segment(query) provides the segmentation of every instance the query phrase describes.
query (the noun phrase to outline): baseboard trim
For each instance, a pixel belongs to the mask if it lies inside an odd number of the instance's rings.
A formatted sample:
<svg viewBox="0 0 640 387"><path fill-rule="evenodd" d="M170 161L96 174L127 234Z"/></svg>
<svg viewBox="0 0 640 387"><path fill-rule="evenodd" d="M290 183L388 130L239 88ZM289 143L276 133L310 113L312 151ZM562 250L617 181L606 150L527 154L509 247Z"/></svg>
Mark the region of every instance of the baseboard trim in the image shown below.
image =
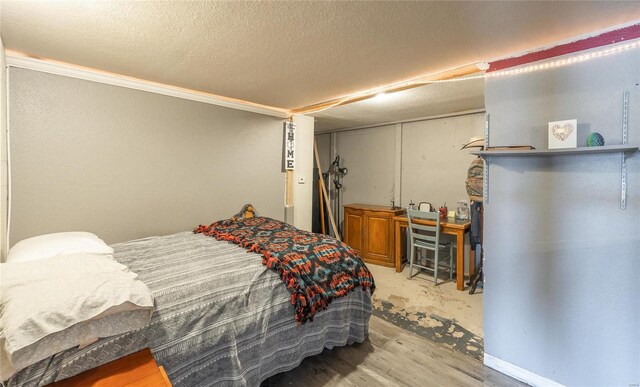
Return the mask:
<svg viewBox="0 0 640 387"><path fill-rule="evenodd" d="M551 386L556 387L564 387L564 385L539 375L501 359L485 353L484 356L484 365L495 370L532 386L543 386L547 387Z"/></svg>
<svg viewBox="0 0 640 387"><path fill-rule="evenodd" d="M11 50L6 50L6 63L8 67L16 67L96 82L159 94L184 99L240 110L272 116L285 118L289 115L286 110L235 99L198 91L140 79L57 61L27 57Z"/></svg>

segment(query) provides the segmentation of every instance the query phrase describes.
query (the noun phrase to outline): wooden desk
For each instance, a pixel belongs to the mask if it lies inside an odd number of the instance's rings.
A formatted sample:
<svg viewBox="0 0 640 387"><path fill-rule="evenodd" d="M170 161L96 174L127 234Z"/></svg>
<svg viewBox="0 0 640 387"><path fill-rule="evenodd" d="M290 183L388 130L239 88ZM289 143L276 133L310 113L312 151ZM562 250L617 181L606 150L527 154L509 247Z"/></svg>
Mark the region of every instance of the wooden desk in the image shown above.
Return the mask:
<svg viewBox="0 0 640 387"><path fill-rule="evenodd" d="M446 221L441 221L442 232L448 234L456 236L456 284L457 290L464 291L464 235L470 228L470 221L455 220L448 217ZM406 238L402 238L402 228L408 228L408 219L406 215L401 215L393 217L395 228L395 251L394 255L396 271L401 273L402 269L402 247ZM437 222L423 219L416 219L415 223L431 226L434 226ZM470 272L474 271L471 265L470 266Z"/></svg>

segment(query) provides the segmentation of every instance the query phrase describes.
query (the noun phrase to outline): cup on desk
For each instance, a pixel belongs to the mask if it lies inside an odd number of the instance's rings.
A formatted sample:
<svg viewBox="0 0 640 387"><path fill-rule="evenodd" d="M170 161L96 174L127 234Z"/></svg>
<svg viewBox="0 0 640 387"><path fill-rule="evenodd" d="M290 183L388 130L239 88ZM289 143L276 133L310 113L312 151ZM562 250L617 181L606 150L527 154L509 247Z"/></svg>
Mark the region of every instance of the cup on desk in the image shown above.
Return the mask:
<svg viewBox="0 0 640 387"><path fill-rule="evenodd" d="M447 207L440 207L439 210L440 219L442 220L446 220L447 216Z"/></svg>

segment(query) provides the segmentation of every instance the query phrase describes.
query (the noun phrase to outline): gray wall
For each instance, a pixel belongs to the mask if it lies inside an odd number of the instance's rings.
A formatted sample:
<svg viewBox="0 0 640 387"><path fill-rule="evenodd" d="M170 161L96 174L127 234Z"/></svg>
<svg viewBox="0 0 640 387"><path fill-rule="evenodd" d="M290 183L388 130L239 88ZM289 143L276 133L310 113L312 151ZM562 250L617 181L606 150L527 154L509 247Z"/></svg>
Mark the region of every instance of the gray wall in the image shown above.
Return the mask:
<svg viewBox="0 0 640 387"><path fill-rule="evenodd" d="M11 68L9 92L12 158L12 244L24 238L44 233L73 230L84 230L94 232L110 243L153 235L167 234L192 229L199 224L206 224L237 212L244 203L252 202L261 214L282 220L284 212L284 175L281 171L282 139L282 119L155 94L28 70Z"/></svg>
<svg viewBox="0 0 640 387"><path fill-rule="evenodd" d="M489 202L485 207L485 234L484 341L486 353L562 384L583 386L632 385L640 381L640 201L640 152L635 152L628 160L627 210L620 210L620 154L558 156L546 158L491 158ZM640 56L637 50L627 52L563 68L486 81L486 108L491 117L490 144L514 144L529 143L540 149L547 149L547 122L574 118L578 119L578 143L584 147L586 135L592 131L601 132L609 145L621 143L622 90L631 91L629 143L640 145Z"/></svg>

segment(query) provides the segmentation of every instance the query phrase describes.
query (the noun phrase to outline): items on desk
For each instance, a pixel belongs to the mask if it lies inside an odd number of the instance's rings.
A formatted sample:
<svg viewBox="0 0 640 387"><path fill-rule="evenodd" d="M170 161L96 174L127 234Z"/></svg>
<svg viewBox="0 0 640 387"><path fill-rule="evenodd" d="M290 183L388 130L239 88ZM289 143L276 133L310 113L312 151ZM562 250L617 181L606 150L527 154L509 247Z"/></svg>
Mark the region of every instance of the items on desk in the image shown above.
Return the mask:
<svg viewBox="0 0 640 387"><path fill-rule="evenodd" d="M417 205L417 209L415 204L411 199L408 206L408 209L414 210L418 209L417 210L425 212L433 212L433 208L430 202L421 202Z"/></svg>
<svg viewBox="0 0 640 387"><path fill-rule="evenodd" d="M446 220L447 216L447 211L446 202L444 205L439 208L440 218L442 220Z"/></svg>
<svg viewBox="0 0 640 387"><path fill-rule="evenodd" d="M469 204L467 200L462 200L457 202L457 208L455 212L455 218L461 220L469 220L470 216L469 208Z"/></svg>
<svg viewBox="0 0 640 387"><path fill-rule="evenodd" d="M458 209L449 211L445 204L444 206L439 208L437 212L441 215L442 221L446 218L453 218L463 220L469 220L469 212L468 203L461 200L458 204ZM432 210L432 205L427 202L422 202L416 207L415 203L411 199L406 209L413 210L417 210L425 212L436 212ZM393 201L392 203L392 210L399 207L393 207Z"/></svg>
<svg viewBox="0 0 640 387"><path fill-rule="evenodd" d="M433 210L433 206L428 202L420 202L418 205L418 209L419 211L432 212Z"/></svg>

